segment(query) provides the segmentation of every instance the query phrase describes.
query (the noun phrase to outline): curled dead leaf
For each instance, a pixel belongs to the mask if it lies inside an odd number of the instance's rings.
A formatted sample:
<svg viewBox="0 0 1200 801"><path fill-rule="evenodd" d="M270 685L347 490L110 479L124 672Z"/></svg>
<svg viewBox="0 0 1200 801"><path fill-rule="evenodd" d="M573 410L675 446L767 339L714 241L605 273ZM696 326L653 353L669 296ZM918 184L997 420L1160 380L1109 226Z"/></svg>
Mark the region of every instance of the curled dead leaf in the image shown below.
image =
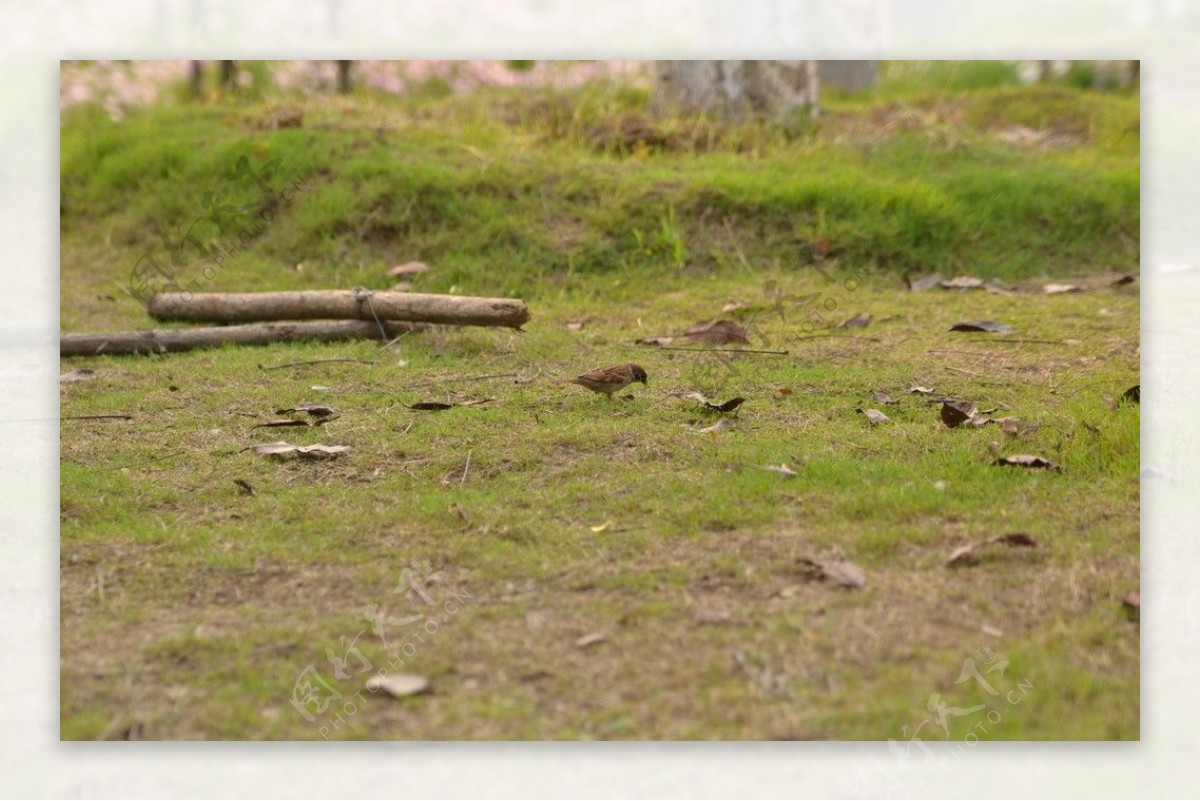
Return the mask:
<svg viewBox="0 0 1200 801"><path fill-rule="evenodd" d="M575 643L575 647L580 648L586 648L604 642L607 638L599 632L593 632L579 638Z"/></svg>
<svg viewBox="0 0 1200 801"><path fill-rule="evenodd" d="M897 404L898 402L890 396L890 394L881 390L872 392L871 399L877 403L884 405L888 405Z"/></svg>
<svg viewBox="0 0 1200 801"><path fill-rule="evenodd" d="M328 446L324 445L295 446L285 442L281 441L252 446L247 450L253 450L256 454L271 456L282 456L293 452L304 458L311 459L331 459L353 451L352 447L343 445Z"/></svg>
<svg viewBox="0 0 1200 801"><path fill-rule="evenodd" d="M855 314L839 323L837 327L842 328L863 328L869 326L873 319L872 315L860 312Z"/></svg>
<svg viewBox="0 0 1200 801"><path fill-rule="evenodd" d="M836 559L828 561L817 561L806 558L801 558L797 560L804 571L836 586L853 589L860 589L866 586L866 576L861 567L846 559Z"/></svg>
<svg viewBox="0 0 1200 801"><path fill-rule="evenodd" d="M700 433L715 434L726 431L732 428L732 422L727 418L723 418L713 425L702 429L700 429Z"/></svg>
<svg viewBox="0 0 1200 801"><path fill-rule="evenodd" d="M417 261L413 261L401 265L395 266L388 271L388 276L409 275L421 273L426 271L430 268L425 263Z"/></svg>
<svg viewBox="0 0 1200 801"><path fill-rule="evenodd" d="M634 344L654 346L665 346L670 344L674 341L674 337L668 336L659 336L655 337L649 337L636 340Z"/></svg>
<svg viewBox="0 0 1200 801"><path fill-rule="evenodd" d="M981 541L961 546L952 551L947 560L946 565L958 565L965 564L975 561L978 555L979 551L991 545L999 544L1011 547L1037 548L1037 543L1027 534L1019 533L1000 535Z"/></svg>
<svg viewBox="0 0 1200 801"><path fill-rule="evenodd" d="M286 427L297 426L308 427L309 423L305 420L293 419L279 419L275 420L270 420L259 424L255 424L252 428L267 427Z"/></svg>
<svg viewBox="0 0 1200 801"><path fill-rule="evenodd" d="M414 696L426 693L431 689L431 682L427 677L415 674L406 674L399 673L383 676L377 675L370 678L366 683L365 688L372 693L377 693L381 691L398 698Z"/></svg>
<svg viewBox="0 0 1200 801"><path fill-rule="evenodd" d="M994 463L998 465L1016 466L1030 468L1040 468L1054 470L1060 470L1059 466L1051 461L1042 457L1034 455L1019 454L998 458Z"/></svg>
<svg viewBox="0 0 1200 801"><path fill-rule="evenodd" d="M941 408L941 419L947 427L954 428L971 419L976 415L977 410L974 404L966 402L943 400Z"/></svg>
<svg viewBox="0 0 1200 801"><path fill-rule="evenodd" d="M905 286L909 291L914 292L927 290L939 285L942 281L943 277L940 273L936 273L917 279L910 279L909 275L906 273L903 278Z"/></svg>
<svg viewBox="0 0 1200 801"><path fill-rule="evenodd" d="M1132 620L1136 621L1140 621L1140 590L1134 590L1129 593L1122 599L1122 603Z"/></svg>
<svg viewBox="0 0 1200 801"><path fill-rule="evenodd" d="M727 413L735 410L747 400L742 397L736 397L720 404L706 404L711 408L716 411Z"/></svg>
<svg viewBox="0 0 1200 801"><path fill-rule="evenodd" d="M1121 396L1121 400L1140 404L1140 384L1132 387L1125 391Z"/></svg>
<svg viewBox="0 0 1200 801"><path fill-rule="evenodd" d="M975 277L963 275L949 280L940 281L939 286L944 289L975 289L984 287L984 280Z"/></svg>
<svg viewBox="0 0 1200 801"><path fill-rule="evenodd" d="M857 407L856 411L864 415L868 420L872 426L878 425L891 420L881 411L873 409L861 407Z"/></svg>
<svg viewBox="0 0 1200 801"><path fill-rule="evenodd" d="M96 370L88 368L76 368L60 375L60 383L69 383L88 380L92 379L96 377Z"/></svg>
<svg viewBox="0 0 1200 801"><path fill-rule="evenodd" d="M765 468L766 470L778 473L786 477L790 478L798 476L797 472L791 469L785 464L781 464L779 465L767 465Z"/></svg>
<svg viewBox="0 0 1200 801"><path fill-rule="evenodd" d="M979 321L969 321L956 323L950 327L949 331L968 332L1009 333L1015 329L1006 324L990 320L981 320Z"/></svg>
<svg viewBox="0 0 1200 801"><path fill-rule="evenodd" d="M316 417L327 417L336 414L337 410L332 406L321 404L302 404L293 408L279 409L275 410L277 414L283 414L299 412L304 412Z"/></svg>
<svg viewBox="0 0 1200 801"><path fill-rule="evenodd" d="M1081 286L1074 284L1066 284L1052 283L1043 286L1043 293L1048 294L1058 294L1078 292L1084 291Z"/></svg>

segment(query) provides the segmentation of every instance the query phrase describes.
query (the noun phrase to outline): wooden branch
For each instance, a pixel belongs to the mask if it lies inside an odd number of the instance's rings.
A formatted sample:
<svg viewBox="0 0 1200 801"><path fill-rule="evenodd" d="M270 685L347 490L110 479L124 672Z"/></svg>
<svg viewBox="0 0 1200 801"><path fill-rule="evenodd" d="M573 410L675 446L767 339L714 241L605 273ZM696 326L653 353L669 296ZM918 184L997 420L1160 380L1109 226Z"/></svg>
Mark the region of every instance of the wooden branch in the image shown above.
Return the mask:
<svg viewBox="0 0 1200 801"><path fill-rule="evenodd" d="M330 319L392 320L461 325L519 327L530 319L529 307L520 299L470 297L385 291L373 292L346 290L246 293L163 293L152 296L147 309L155 319L203 322L241 323L277 320Z"/></svg>
<svg viewBox="0 0 1200 801"><path fill-rule="evenodd" d="M360 338L380 339L379 326L373 321L334 320L328 321L266 323L232 326L179 329L165 329L91 334L63 334L60 339L60 357L108 354L163 353L218 346L227 343L255 345L311 339L322 341L331 341ZM384 321L384 328L389 338L425 326L413 323Z"/></svg>

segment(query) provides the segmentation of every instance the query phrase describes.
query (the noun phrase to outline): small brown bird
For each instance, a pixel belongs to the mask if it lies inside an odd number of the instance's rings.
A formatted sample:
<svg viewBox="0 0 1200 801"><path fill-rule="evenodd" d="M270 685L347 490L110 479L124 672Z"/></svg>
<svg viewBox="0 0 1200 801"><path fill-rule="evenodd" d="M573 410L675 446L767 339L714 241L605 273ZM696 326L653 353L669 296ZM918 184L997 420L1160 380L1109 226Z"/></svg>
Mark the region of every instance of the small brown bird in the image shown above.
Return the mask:
<svg viewBox="0 0 1200 801"><path fill-rule="evenodd" d="M635 363L628 363L595 369L564 382L577 384L597 393L602 393L611 398L612 394L635 382L640 382L648 386L646 372L641 366Z"/></svg>

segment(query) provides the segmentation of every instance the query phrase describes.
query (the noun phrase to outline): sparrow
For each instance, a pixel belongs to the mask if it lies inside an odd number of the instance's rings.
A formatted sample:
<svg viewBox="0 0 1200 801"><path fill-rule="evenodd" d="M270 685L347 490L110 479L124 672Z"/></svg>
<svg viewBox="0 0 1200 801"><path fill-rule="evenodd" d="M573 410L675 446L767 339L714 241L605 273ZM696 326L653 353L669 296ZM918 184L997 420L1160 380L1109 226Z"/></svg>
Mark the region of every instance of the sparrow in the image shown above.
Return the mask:
<svg viewBox="0 0 1200 801"><path fill-rule="evenodd" d="M598 368L571 379L567 379L563 382L577 384L597 393L602 393L611 398L612 394L635 382L640 382L647 386L647 374L641 366L635 363L629 363Z"/></svg>

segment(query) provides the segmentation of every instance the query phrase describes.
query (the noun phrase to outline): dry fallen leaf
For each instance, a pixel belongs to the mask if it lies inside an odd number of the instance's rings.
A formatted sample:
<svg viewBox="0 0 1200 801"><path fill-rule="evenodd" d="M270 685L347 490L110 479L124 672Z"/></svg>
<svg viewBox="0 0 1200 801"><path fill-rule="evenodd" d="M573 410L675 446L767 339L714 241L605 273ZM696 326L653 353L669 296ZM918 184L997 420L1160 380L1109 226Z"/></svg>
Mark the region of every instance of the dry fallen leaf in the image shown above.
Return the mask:
<svg viewBox="0 0 1200 801"><path fill-rule="evenodd" d="M606 639L604 635L598 632L594 632L583 636L576 640L575 645L578 648L584 648L604 642Z"/></svg>
<svg viewBox="0 0 1200 801"><path fill-rule="evenodd" d="M670 336L658 336L656 337L649 337L635 340L635 344L655 346L665 346L671 344L675 338Z"/></svg>
<svg viewBox="0 0 1200 801"><path fill-rule="evenodd" d="M936 390L924 386L913 383L908 387L908 392L912 394L931 394Z"/></svg>
<svg viewBox="0 0 1200 801"><path fill-rule="evenodd" d="M859 312L839 323L837 327L842 328L863 328L869 326L873 319L872 315Z"/></svg>
<svg viewBox="0 0 1200 801"><path fill-rule="evenodd" d="M1039 456L1026 454L1007 456L1002 456L999 442L994 441L989 444L989 448L994 458L994 465L1016 466L1030 468L1041 468L1053 470L1060 470L1059 466L1049 460Z"/></svg>
<svg viewBox="0 0 1200 801"><path fill-rule="evenodd" d="M894 399L887 392L880 390L878 390L873 392L871 396L874 402L885 405L897 404L899 402Z"/></svg>
<svg viewBox="0 0 1200 801"><path fill-rule="evenodd" d="M256 454L263 455L277 455L289 453L295 450L295 446L283 441L268 443L252 446L251 448Z"/></svg>
<svg viewBox="0 0 1200 801"><path fill-rule="evenodd" d="M1042 468L1054 470L1060 469L1055 463L1042 457L1034 455L1022 455L1013 455L997 459L995 463L999 465L1017 466L1031 468Z"/></svg>
<svg viewBox="0 0 1200 801"><path fill-rule="evenodd" d="M337 410L332 406L320 404L302 404L294 408L280 409L275 410L277 414L282 414L300 412L305 412L315 417L327 417L336 414Z"/></svg>
<svg viewBox="0 0 1200 801"><path fill-rule="evenodd" d="M96 370L88 368L76 368L60 375L60 383L68 383L88 380L96 377Z"/></svg>
<svg viewBox="0 0 1200 801"><path fill-rule="evenodd" d="M1129 593L1123 598L1122 603L1131 617L1135 621L1140 621L1140 590L1134 590Z"/></svg>
<svg viewBox="0 0 1200 801"><path fill-rule="evenodd" d="M301 426L306 427L310 425L306 420L290 419L278 419L276 420L270 420L259 424L255 424L252 428L265 427L280 427Z"/></svg>
<svg viewBox="0 0 1200 801"><path fill-rule="evenodd" d="M777 392L782 395L788 396L793 394L793 390L787 387L782 387L777 389Z"/></svg>
<svg viewBox="0 0 1200 801"><path fill-rule="evenodd" d="M1125 285L1135 281L1135 277L1128 274L1122 274L1109 282L1109 287L1115 287Z"/></svg>
<svg viewBox="0 0 1200 801"><path fill-rule="evenodd" d="M939 285L943 279L941 273L935 273L912 281L906 273L903 278L904 282L907 289L912 292L927 290Z"/></svg>
<svg viewBox="0 0 1200 801"><path fill-rule="evenodd" d="M1038 545L1029 535L1022 533L999 535L980 542L971 543L959 547L952 551L947 560L946 565L966 564L974 561L979 551L990 545L1000 544L1012 547L1023 547L1034 548Z"/></svg>
<svg viewBox="0 0 1200 801"><path fill-rule="evenodd" d="M695 342L704 342L714 344L745 343L749 344L746 328L731 320L716 320L696 324L683 333L683 337Z"/></svg>
<svg viewBox="0 0 1200 801"><path fill-rule="evenodd" d="M708 397L697 391L676 391L668 394L668 397L675 397L685 399L692 399L704 404L710 403Z"/></svg>
<svg viewBox="0 0 1200 801"><path fill-rule="evenodd" d="M409 409L416 410L446 410L454 407L455 405L438 402L418 402L408 406Z"/></svg>
<svg viewBox="0 0 1200 801"><path fill-rule="evenodd" d="M387 274L390 276L407 275L418 274L426 271L430 268L426 264L418 261L411 262L396 266L390 269Z"/></svg>
<svg viewBox="0 0 1200 801"><path fill-rule="evenodd" d="M257 493L253 486L244 480L239 478L240 479L234 479L234 483L246 494L253 496L257 496Z"/></svg>
<svg viewBox="0 0 1200 801"><path fill-rule="evenodd" d="M366 683L365 688L372 693L376 693L382 690L392 696L397 698L413 696L429 692L431 684L428 678L417 674L398 674L383 676L372 676Z"/></svg>
<svg viewBox="0 0 1200 801"><path fill-rule="evenodd" d="M856 411L863 414L873 426L887 422L891 419L879 410L861 407L857 407Z"/></svg>
<svg viewBox="0 0 1200 801"><path fill-rule="evenodd" d="M808 572L817 574L820 578L831 583L835 586L856 589L860 589L866 585L866 579L865 572L857 565L847 559L837 559L826 562L815 561L807 558L801 558L796 561Z"/></svg>
<svg viewBox="0 0 1200 801"><path fill-rule="evenodd" d="M1121 400L1140 404L1140 384L1132 387L1125 391L1121 396Z"/></svg>
<svg viewBox="0 0 1200 801"><path fill-rule="evenodd" d="M294 452L302 457L312 459L330 459L352 451L352 447L343 445L329 446L321 445L297 446L282 441L252 446L248 449L260 455L279 456Z"/></svg>
<svg viewBox="0 0 1200 801"><path fill-rule="evenodd" d="M975 405L971 403L947 400L943 400L941 410L941 419L947 427L954 428L975 416L977 410Z"/></svg>
<svg viewBox="0 0 1200 801"><path fill-rule="evenodd" d="M990 320L982 320L978 321L959 322L950 327L949 331L970 332L1011 333L1014 329L1006 324Z"/></svg>
<svg viewBox="0 0 1200 801"><path fill-rule="evenodd" d="M747 307L749 304L739 300L731 300L722 307L721 313L727 313Z"/></svg>
<svg viewBox="0 0 1200 801"><path fill-rule="evenodd" d="M971 276L960 276L953 279L941 281L938 285L944 289L974 289L984 287L984 280Z"/></svg>
<svg viewBox="0 0 1200 801"><path fill-rule="evenodd" d="M1084 291L1081 286L1074 284L1065 284L1053 283L1043 286L1043 292L1046 294L1058 294Z"/></svg>
<svg viewBox="0 0 1200 801"><path fill-rule="evenodd" d="M732 428L732 424L728 418L723 418L713 425L699 430L701 433L714 434L726 431Z"/></svg>
<svg viewBox="0 0 1200 801"><path fill-rule="evenodd" d="M575 332L582 330L584 326L584 322L575 321L567 322L566 326L567 330Z"/></svg>
<svg viewBox="0 0 1200 801"><path fill-rule="evenodd" d="M1000 425L1002 430L1005 435L1012 437L1018 436L1019 431L1019 419L1011 417L1004 417L994 421Z"/></svg>
<svg viewBox="0 0 1200 801"><path fill-rule="evenodd" d="M788 478L799 476L797 472L791 469L785 464L781 464L779 465L768 465L764 468L769 471L776 472Z"/></svg>
<svg viewBox="0 0 1200 801"><path fill-rule="evenodd" d="M607 521L602 524L594 526L589 527L589 530L594 533L601 533L609 529L612 525L612 521Z"/></svg>
<svg viewBox="0 0 1200 801"><path fill-rule="evenodd" d="M732 412L745 402L746 399L742 397L736 397L720 404L707 404L711 409L724 413Z"/></svg>

